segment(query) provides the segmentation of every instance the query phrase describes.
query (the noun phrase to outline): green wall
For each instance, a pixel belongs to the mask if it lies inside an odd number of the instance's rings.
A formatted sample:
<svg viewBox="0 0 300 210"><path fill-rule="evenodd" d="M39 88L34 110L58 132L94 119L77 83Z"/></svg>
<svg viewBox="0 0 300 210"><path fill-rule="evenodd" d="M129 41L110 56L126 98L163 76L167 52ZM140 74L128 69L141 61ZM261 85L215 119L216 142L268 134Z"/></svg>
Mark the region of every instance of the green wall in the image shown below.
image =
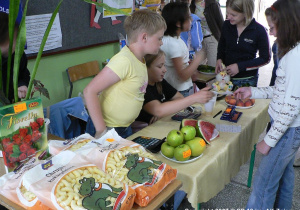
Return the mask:
<svg viewBox="0 0 300 210"><path fill-rule="evenodd" d="M35 79L41 81L49 91L50 100L42 95L43 106L46 107L61 101L67 99L70 88L66 72L66 69L71 66L95 60L99 62L100 69L102 69L102 63L108 58L110 58L119 51L119 43L113 43L104 45L70 52L62 53L54 55L42 57L39 66ZM72 98L78 96L78 93L83 91L84 87L88 84L91 79L83 79L74 83ZM28 64L28 68L31 72L32 70L36 59L29 59ZM35 93L34 97L35 96L39 96L39 93Z"/></svg>

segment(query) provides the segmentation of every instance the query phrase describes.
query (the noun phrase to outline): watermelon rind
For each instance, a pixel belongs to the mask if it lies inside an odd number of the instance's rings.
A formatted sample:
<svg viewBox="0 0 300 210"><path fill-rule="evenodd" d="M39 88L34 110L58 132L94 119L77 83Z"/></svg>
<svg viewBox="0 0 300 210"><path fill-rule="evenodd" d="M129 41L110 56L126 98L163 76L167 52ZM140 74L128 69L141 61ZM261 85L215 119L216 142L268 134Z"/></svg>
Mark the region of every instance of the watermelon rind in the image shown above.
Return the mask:
<svg viewBox="0 0 300 210"><path fill-rule="evenodd" d="M197 128L198 120L192 119L183 119L181 122L179 130L183 127L189 125L195 127L197 131Z"/></svg>
<svg viewBox="0 0 300 210"><path fill-rule="evenodd" d="M198 119L196 131L196 136L198 136L204 139L207 144L210 144L210 142L213 138L217 138L216 137L215 135L213 137L213 133L214 135L215 133L216 128L215 130L215 125L207 121L199 120ZM202 122L205 123L209 124L210 126L214 128L211 134L211 136L209 139L207 135L206 137L204 133L202 130L205 128L201 128L201 124Z"/></svg>

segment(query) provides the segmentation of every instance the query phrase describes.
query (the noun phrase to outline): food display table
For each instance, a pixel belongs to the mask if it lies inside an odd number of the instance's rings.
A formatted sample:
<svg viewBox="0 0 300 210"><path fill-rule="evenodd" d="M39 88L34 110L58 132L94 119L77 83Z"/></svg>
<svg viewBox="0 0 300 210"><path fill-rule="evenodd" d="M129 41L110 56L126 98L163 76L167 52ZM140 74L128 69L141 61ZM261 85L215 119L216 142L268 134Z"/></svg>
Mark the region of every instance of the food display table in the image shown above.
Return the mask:
<svg viewBox="0 0 300 210"><path fill-rule="evenodd" d="M213 84L211 83L215 82L215 80L216 74L207 74L199 72L198 72L197 76L193 77L193 81L197 86L200 90L201 89L207 86Z"/></svg>
<svg viewBox="0 0 300 210"><path fill-rule="evenodd" d="M132 209L135 210L155 210L162 206L168 199L172 197L179 188L182 187L182 183L179 179L175 179L159 193L159 195L154 198L146 207L141 207L135 204L134 205ZM25 209L11 201L5 197L1 195L0 196L0 207L1 209L1 205L11 210L23 210ZM0 158L0 176L1 176L6 173L5 172L4 163L3 158ZM48 139L51 140L51 139L58 140L63 140L62 138L52 135L53 134L48 134Z"/></svg>
<svg viewBox="0 0 300 210"><path fill-rule="evenodd" d="M206 202L212 198L226 186L230 181L239 171L241 166L249 160L254 145L257 143L259 136L264 130L270 119L267 111L270 100L268 99L257 99L254 106L249 109L236 109L243 113L238 122L236 123L220 120L221 115L219 115L215 118L206 116L203 114L198 118L216 124L237 125L241 125L241 132L239 133L220 132L219 137L212 141L210 146L205 150L202 157L195 161L190 163L176 163L165 158L159 153L154 155L159 159L170 165L178 170L178 179L182 181L183 185L181 189L185 191L189 200L194 208L197 208L198 203ZM153 137L161 139L167 136L168 132L174 129L179 129L180 122L171 120L171 116L162 119L127 138L131 140L138 136L144 136ZM223 100L217 102L212 115L214 115L221 110L224 111L227 106Z"/></svg>

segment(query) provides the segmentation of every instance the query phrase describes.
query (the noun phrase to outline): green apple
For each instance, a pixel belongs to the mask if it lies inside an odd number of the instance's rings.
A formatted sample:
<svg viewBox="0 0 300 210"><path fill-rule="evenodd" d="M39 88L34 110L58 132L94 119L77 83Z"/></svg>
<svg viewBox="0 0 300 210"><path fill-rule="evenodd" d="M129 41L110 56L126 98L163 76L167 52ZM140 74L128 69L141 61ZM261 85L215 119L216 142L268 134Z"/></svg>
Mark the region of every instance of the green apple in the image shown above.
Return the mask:
<svg viewBox="0 0 300 210"><path fill-rule="evenodd" d="M174 156L176 160L181 161L185 161L190 159L191 155L191 151L190 147L186 144L182 144L178 146L174 149Z"/></svg>
<svg viewBox="0 0 300 210"><path fill-rule="evenodd" d="M188 125L187 126L183 126L181 129L181 133L182 132L184 136L184 140L187 141L194 139L196 135L196 131L195 127Z"/></svg>
<svg viewBox="0 0 300 210"><path fill-rule="evenodd" d="M194 139L186 142L186 144L190 147L191 151L191 156L195 157L201 155L206 148L206 144L204 140L203 139L199 137L195 137Z"/></svg>
<svg viewBox="0 0 300 210"><path fill-rule="evenodd" d="M168 133L166 142L171 146L174 147L178 146L183 143L184 137L181 131L177 130L173 129L175 130L172 130Z"/></svg>
<svg viewBox="0 0 300 210"><path fill-rule="evenodd" d="M161 150L162 154L166 156L166 157L173 158L174 156L174 150L175 148L171 146L166 142L164 142L161 146Z"/></svg>

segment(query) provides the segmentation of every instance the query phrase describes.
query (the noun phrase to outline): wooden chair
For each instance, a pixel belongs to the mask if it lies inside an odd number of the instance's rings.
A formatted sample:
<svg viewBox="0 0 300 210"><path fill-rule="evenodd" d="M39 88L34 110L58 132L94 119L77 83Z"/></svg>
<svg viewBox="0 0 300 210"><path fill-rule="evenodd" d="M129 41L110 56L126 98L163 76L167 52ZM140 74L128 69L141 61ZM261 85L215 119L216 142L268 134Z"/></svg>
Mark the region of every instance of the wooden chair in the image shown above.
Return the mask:
<svg viewBox="0 0 300 210"><path fill-rule="evenodd" d="M84 78L90 77L94 76L98 74L100 70L98 61L91 61L89 62L77 65L70 67L67 69L66 70L68 77L70 85L70 89L68 98L71 98L72 95L73 85L74 82Z"/></svg>

